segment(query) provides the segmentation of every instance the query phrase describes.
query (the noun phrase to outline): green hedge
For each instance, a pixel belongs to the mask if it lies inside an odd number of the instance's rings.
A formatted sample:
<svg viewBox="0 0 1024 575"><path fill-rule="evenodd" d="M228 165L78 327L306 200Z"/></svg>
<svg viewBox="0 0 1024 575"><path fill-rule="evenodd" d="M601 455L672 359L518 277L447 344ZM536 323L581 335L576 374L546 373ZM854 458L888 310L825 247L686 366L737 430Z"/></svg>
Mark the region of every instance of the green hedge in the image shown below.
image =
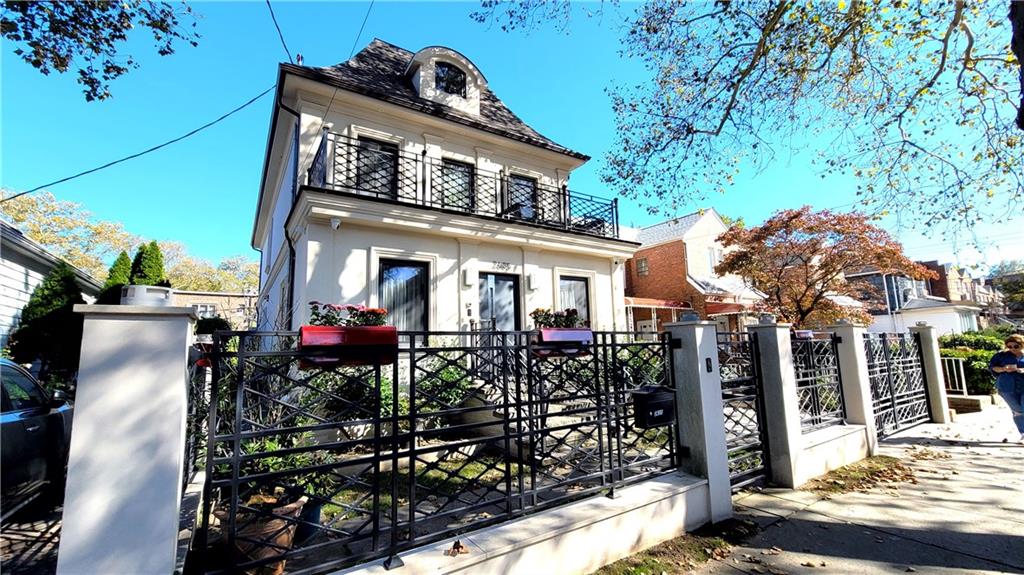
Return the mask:
<svg viewBox="0 0 1024 575"><path fill-rule="evenodd" d="M939 338L940 347L945 348L968 348L972 350L985 350L995 352L1003 349L1003 338L974 332L967 332L969 333L944 335Z"/></svg>
<svg viewBox="0 0 1024 575"><path fill-rule="evenodd" d="M942 357L960 358L965 360L964 368L968 394L989 394L995 392L994 378L988 368L989 362L995 352L986 350L976 350L961 347L952 349L948 348L939 349Z"/></svg>

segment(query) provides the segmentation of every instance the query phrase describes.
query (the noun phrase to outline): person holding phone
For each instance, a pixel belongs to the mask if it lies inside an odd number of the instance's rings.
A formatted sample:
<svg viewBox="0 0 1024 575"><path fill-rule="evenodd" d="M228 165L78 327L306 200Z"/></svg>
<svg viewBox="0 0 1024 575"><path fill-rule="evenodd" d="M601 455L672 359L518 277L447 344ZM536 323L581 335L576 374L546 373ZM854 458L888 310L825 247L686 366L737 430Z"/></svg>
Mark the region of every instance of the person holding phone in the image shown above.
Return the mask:
<svg viewBox="0 0 1024 575"><path fill-rule="evenodd" d="M998 392L1010 407L1016 427L1021 436L1021 440L1024 441L1024 335L1014 334L1007 337L1004 341L1004 350L995 354L990 361L990 369L996 376L996 387Z"/></svg>

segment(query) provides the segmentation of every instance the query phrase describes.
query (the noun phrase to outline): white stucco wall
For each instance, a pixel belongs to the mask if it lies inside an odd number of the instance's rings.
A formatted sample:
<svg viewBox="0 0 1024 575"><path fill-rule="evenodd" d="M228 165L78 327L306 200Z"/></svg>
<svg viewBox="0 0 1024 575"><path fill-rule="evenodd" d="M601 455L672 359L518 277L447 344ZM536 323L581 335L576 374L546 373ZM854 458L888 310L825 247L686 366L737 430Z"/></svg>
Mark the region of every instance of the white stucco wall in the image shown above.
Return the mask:
<svg viewBox="0 0 1024 575"><path fill-rule="evenodd" d="M886 315L873 316L873 322L867 329L871 332L905 332L919 322L925 322L929 325L935 327L937 335L958 334L966 331L963 327L960 314L969 314L973 316L973 326L970 330L978 330L977 312L964 309L958 310L951 308L940 308L933 310L926 309L918 310L903 310L890 316Z"/></svg>
<svg viewBox="0 0 1024 575"><path fill-rule="evenodd" d="M470 328L470 319L479 320L479 288L477 282L480 272L493 272L518 276L520 288L520 321L523 329L533 328L528 314L537 307L557 308L558 281L561 276L587 277L593 329L606 330L625 328L624 309L622 305L623 267L614 263L614 259L570 253L541 250L492 242L469 240L354 224L346 221L335 231L327 223L311 222L305 228L305 234L296 244L297 258L296 277L301 278L305 285L296 284L296 325L303 324L308 316L308 301L378 306L380 259L400 259L427 262L430 270L429 326L431 330L457 330Z"/></svg>

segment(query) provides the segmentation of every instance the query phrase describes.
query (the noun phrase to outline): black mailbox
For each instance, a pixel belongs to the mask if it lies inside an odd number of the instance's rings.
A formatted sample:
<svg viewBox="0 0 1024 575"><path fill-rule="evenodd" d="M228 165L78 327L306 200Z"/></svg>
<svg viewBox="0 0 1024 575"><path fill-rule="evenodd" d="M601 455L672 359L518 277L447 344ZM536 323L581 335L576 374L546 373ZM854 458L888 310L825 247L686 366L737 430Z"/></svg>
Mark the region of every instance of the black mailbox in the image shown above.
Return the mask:
<svg viewBox="0 0 1024 575"><path fill-rule="evenodd" d="M675 393L671 388L656 386L644 386L632 392L634 415L634 427L645 429L669 425L675 420Z"/></svg>

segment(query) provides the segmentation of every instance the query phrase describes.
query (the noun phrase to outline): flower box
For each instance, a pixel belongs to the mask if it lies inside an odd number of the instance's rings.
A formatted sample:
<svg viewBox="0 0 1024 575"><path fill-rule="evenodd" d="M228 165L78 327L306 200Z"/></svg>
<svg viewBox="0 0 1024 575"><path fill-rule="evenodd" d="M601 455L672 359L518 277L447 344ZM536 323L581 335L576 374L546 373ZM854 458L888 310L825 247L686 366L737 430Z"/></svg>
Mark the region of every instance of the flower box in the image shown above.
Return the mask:
<svg viewBox="0 0 1024 575"><path fill-rule="evenodd" d="M300 328L299 351L313 353L313 355L302 358L301 367L320 367L376 365L388 365L396 362L398 350L398 339L397 328L393 326L329 326L305 325Z"/></svg>
<svg viewBox="0 0 1024 575"><path fill-rule="evenodd" d="M539 356L546 357L574 357L588 355L594 338L592 330L585 328L540 328L539 333L539 338L534 347L534 353Z"/></svg>

